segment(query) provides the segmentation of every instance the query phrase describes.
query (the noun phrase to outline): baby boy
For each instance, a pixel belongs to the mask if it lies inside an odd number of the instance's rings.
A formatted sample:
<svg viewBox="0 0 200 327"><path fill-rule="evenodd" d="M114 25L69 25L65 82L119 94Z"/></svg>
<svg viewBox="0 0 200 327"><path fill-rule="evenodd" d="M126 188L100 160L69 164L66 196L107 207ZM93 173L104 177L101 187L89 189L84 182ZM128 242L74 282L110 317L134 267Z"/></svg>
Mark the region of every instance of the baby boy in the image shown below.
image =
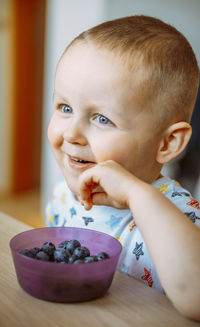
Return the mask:
<svg viewBox="0 0 200 327"><path fill-rule="evenodd" d="M56 73L54 95L54 110L48 131L48 137L53 152L65 179L56 185L52 198L47 207L47 226L69 226L93 229L107 233L117 238L123 247L118 266L119 271L136 278L159 291L164 291L177 309L186 316L195 319L200 319L200 229L200 204L191 197L190 193L173 180L160 174L162 167L182 153L189 141L192 133L190 121L196 97L199 80L198 65L192 49L185 37L173 27L155 18L143 16L132 16L104 23L84 32L71 42L60 59Z"/></svg>

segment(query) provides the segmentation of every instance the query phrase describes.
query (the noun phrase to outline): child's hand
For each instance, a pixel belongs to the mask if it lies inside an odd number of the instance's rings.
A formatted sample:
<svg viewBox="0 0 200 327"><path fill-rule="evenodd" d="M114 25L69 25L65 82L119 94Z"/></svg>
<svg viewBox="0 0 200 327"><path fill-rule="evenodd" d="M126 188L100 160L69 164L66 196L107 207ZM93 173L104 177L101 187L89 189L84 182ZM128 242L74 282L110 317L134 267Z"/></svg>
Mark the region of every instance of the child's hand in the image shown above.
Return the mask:
<svg viewBox="0 0 200 327"><path fill-rule="evenodd" d="M139 181L139 180L117 163L111 160L102 162L91 168L87 170L81 175L80 180L80 201L84 206L86 210L90 210L93 205L103 205L112 206L120 209L129 207L129 192L134 178ZM101 190L100 192L97 191L97 187L99 190L99 185Z"/></svg>
<svg viewBox="0 0 200 327"><path fill-rule="evenodd" d="M179 311L183 313L187 317L198 320L200 319L199 309L200 297L199 285L200 267L199 253L200 245L200 231L194 223L160 192L152 186L140 180L122 167L114 161L102 162L91 168L83 172L80 178L80 199L86 210L91 209L94 204L103 205L108 205L120 208L124 208L129 207L132 213L137 226L143 236L146 243L153 262L154 262L160 281L168 297ZM99 187L103 192L96 192Z"/></svg>

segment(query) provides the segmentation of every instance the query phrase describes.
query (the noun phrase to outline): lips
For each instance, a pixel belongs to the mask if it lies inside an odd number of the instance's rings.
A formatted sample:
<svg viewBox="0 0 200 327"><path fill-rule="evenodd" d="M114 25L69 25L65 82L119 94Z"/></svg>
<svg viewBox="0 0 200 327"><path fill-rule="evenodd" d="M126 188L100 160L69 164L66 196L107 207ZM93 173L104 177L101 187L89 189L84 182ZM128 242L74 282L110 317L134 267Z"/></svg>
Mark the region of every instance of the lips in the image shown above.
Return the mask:
<svg viewBox="0 0 200 327"><path fill-rule="evenodd" d="M71 156L71 160L73 160L73 161L85 164L88 163L92 163L90 161L86 161L84 160L72 157Z"/></svg>
<svg viewBox="0 0 200 327"><path fill-rule="evenodd" d="M82 171L87 169L90 168L96 164L96 163L92 161L88 161L80 158L68 155L68 162L70 167L74 169L81 170L82 170Z"/></svg>

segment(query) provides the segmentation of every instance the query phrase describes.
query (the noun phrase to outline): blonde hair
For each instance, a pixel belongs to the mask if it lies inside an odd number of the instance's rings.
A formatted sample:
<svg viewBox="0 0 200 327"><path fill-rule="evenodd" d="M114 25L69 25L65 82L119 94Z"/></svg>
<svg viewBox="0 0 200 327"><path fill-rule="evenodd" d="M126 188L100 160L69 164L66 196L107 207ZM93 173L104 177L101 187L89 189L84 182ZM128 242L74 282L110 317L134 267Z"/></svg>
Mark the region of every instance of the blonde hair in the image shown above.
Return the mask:
<svg viewBox="0 0 200 327"><path fill-rule="evenodd" d="M199 80L199 73L197 61L194 53L187 39L176 29L172 26L156 18L141 15L137 16L125 17L102 23L82 33L72 41L65 51L77 42L91 42L100 49L107 49L120 59L123 64L130 71L134 71L137 61L142 64L147 74L144 89L151 93L150 99L154 102L158 111L158 117L169 121L178 120L190 121L196 98Z"/></svg>

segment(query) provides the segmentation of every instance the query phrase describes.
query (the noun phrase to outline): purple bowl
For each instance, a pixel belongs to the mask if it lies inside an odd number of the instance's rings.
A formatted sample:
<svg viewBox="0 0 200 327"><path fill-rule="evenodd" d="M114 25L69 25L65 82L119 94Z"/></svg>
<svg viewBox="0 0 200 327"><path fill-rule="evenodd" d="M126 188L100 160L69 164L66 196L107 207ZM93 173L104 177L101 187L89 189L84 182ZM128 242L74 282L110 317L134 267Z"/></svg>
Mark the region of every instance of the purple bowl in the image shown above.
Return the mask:
<svg viewBox="0 0 200 327"><path fill-rule="evenodd" d="M86 301L101 297L106 293L110 286L114 275L122 247L119 241L107 234L92 230L80 228L58 227L48 227L44 228L34 229L20 233L11 239L10 246L12 254L17 277L20 286L27 292L33 296L45 300L59 302L75 302ZM104 260L90 263L78 264L64 264L53 262L49 262L33 259L25 256L19 253L21 249L30 249L34 247L40 247L45 241L53 242L57 248L60 242L64 240L78 239L81 245L89 248L91 255L95 255L102 251L108 253L109 258Z"/></svg>

